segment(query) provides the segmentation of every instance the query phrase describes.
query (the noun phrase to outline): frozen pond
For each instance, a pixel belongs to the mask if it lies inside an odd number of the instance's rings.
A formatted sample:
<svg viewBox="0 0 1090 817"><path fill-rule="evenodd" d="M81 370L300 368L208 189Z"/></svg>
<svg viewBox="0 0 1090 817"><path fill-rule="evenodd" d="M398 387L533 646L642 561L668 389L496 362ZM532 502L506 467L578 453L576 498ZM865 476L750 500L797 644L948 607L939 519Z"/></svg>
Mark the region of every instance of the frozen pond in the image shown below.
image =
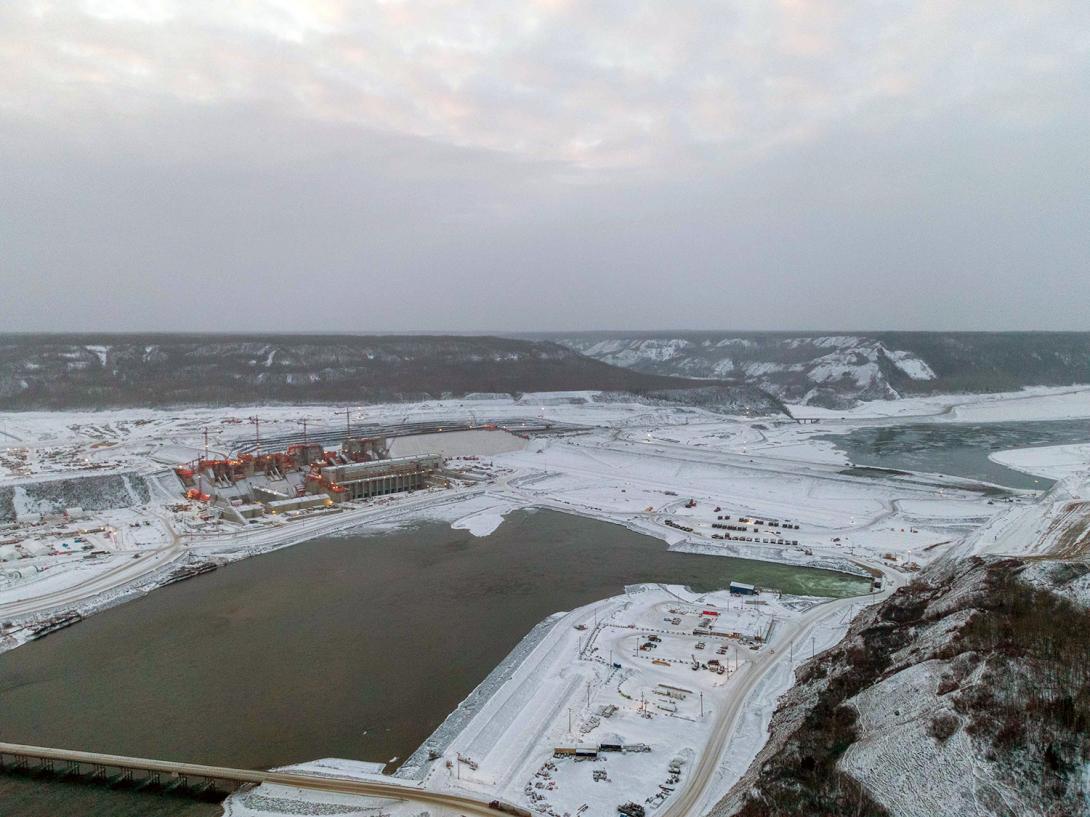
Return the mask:
<svg viewBox="0 0 1090 817"><path fill-rule="evenodd" d="M834 443L855 464L943 474L982 480L1013 488L1046 489L1053 483L1049 480L1010 469L988 460L989 454L1009 449L1090 442L1090 422L1083 420L1046 421L968 424L962 423L936 423L862 427L843 435L827 435L819 438Z"/></svg>
<svg viewBox="0 0 1090 817"><path fill-rule="evenodd" d="M437 522L382 535L320 539L240 562L92 617L85 622L0 656L0 733L7 741L244 767L267 767L329 756L382 761L407 757L534 626L547 615L619 593L626 584L660 581L711 589L735 579L796 593L843 595L866 592L869 583L843 574L760 562L669 552L661 541L609 524L554 512L516 512L485 539Z"/></svg>

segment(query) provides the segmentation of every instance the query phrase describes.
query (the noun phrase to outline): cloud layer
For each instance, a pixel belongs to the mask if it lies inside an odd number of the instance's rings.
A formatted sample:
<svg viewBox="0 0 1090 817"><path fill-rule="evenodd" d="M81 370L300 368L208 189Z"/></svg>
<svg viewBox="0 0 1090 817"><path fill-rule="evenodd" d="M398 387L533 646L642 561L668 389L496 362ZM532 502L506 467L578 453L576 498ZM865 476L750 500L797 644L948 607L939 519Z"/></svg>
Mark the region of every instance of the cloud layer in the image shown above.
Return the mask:
<svg viewBox="0 0 1090 817"><path fill-rule="evenodd" d="M1090 105L1090 5L1053 2L641 2L193 2L91 0L0 4L0 273L8 291L0 315L9 329L419 329L494 330L614 327L1086 328L1090 301L1087 130Z"/></svg>

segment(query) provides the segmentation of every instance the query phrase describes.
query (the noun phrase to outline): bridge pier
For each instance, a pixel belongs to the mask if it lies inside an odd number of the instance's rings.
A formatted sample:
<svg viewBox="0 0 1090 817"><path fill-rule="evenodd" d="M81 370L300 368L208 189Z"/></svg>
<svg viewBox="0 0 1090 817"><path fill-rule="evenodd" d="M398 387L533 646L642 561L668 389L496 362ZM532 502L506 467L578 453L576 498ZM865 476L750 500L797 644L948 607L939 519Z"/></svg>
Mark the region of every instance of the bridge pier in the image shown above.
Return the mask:
<svg viewBox="0 0 1090 817"><path fill-rule="evenodd" d="M195 787L192 793L194 797L202 798L210 794L215 794L216 790L215 781L209 780L202 785Z"/></svg>
<svg viewBox="0 0 1090 817"><path fill-rule="evenodd" d="M180 788L184 791L187 790L188 784L188 780L186 776L182 775L178 775L163 789L164 793L170 793Z"/></svg>
<svg viewBox="0 0 1090 817"><path fill-rule="evenodd" d="M144 777L135 787L134 791L141 791L149 787L155 787L157 788L161 786L161 776L157 771Z"/></svg>

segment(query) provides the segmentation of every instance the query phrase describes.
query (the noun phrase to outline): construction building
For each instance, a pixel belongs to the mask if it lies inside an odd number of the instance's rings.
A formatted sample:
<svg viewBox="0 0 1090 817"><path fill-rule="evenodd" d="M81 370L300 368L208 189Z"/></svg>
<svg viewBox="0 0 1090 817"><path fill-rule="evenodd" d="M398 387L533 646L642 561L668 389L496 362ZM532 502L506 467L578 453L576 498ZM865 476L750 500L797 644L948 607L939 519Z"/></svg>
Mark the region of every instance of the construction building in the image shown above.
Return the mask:
<svg viewBox="0 0 1090 817"><path fill-rule="evenodd" d="M442 467L443 461L439 455L430 455L390 458L386 436L346 438L338 451L327 450L318 442L292 443L285 450L237 454L233 457L218 459L206 457L174 470L184 486L187 498L212 503L224 509L228 517L240 522L267 514L285 514L318 509L344 501L363 499L425 488Z"/></svg>
<svg viewBox="0 0 1090 817"><path fill-rule="evenodd" d="M757 588L753 585L735 581L730 581L728 588L731 595L757 595Z"/></svg>
<svg viewBox="0 0 1090 817"><path fill-rule="evenodd" d="M362 499L424 488L429 480L442 466L442 458L437 455L423 455L338 465L314 466L307 478L307 494L323 492L335 501Z"/></svg>
<svg viewBox="0 0 1090 817"><path fill-rule="evenodd" d="M343 455L354 462L384 460L389 458L389 451L386 437L381 436L373 437L356 437L346 439L341 448Z"/></svg>

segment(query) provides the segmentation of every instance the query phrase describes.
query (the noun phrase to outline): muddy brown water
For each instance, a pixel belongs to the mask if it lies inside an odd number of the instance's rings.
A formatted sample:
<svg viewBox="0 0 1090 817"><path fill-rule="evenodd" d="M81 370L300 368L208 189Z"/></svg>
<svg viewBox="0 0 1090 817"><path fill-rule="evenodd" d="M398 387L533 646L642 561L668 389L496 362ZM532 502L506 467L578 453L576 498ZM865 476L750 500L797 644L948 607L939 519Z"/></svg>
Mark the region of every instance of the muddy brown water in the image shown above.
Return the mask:
<svg viewBox="0 0 1090 817"><path fill-rule="evenodd" d="M490 537L478 538L443 523L428 523L390 533L323 538L239 562L102 613L0 657L0 739L12 742L239 767L264 768L323 757L384 761L407 758L532 627L548 615L617 594L628 584L659 581L712 590L736 579L793 593L838 596L867 592L867 582L843 574L754 561L668 552L661 541L606 523L554 512L514 512ZM0 815L74 813L68 803L53 810L10 812L14 781L0 779ZM38 781L42 799L72 798L73 787ZM204 805L179 801L177 815L204 814Z"/></svg>

